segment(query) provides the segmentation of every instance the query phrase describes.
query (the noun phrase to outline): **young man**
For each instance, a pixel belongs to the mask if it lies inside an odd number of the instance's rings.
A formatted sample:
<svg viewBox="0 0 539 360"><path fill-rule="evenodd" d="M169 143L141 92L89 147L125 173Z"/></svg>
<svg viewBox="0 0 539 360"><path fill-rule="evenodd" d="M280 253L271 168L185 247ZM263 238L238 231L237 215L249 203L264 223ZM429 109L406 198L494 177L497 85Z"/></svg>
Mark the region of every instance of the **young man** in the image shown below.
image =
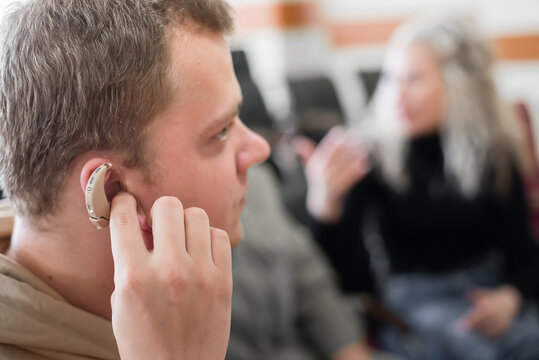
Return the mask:
<svg viewBox="0 0 539 360"><path fill-rule="evenodd" d="M247 190L247 168L265 159L270 151L266 142L246 128L237 117L242 100L224 36L233 28L228 7L222 0L38 0L13 8L3 23L0 47L1 181L16 209L13 235L0 244L0 358L5 359L223 359L226 350L230 320L231 275L230 246L238 245L243 233L239 220ZM109 198L113 198L110 229L98 230L88 219L84 198L86 184L94 170L105 162L113 165L104 185Z"/></svg>

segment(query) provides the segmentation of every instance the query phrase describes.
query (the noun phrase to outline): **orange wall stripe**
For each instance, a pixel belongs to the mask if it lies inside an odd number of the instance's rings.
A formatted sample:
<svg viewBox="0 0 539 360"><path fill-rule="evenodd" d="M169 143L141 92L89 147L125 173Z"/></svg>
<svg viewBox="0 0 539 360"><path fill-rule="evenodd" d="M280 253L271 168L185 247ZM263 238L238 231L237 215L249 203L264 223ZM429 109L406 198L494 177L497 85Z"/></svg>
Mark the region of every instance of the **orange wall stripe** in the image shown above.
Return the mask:
<svg viewBox="0 0 539 360"><path fill-rule="evenodd" d="M335 24L329 25L329 31L334 45L339 46L357 46L373 44L382 44L388 41L394 31L404 20L403 19L394 20L373 22L366 22Z"/></svg>
<svg viewBox="0 0 539 360"><path fill-rule="evenodd" d="M498 37L495 41L495 44L500 58L506 60L539 60L539 34L527 34L525 35L519 35Z"/></svg>
<svg viewBox="0 0 539 360"><path fill-rule="evenodd" d="M311 25L315 25L320 23L320 18L317 3L302 3L263 4L263 5L244 6L236 8L236 17L239 28L246 30L250 30L262 28L290 28L305 27Z"/></svg>
<svg viewBox="0 0 539 360"><path fill-rule="evenodd" d="M376 44L382 45L388 41L394 31L405 19L397 19L367 22L337 23L328 23L324 21L315 2L301 2L297 3L264 4L248 6L241 6L236 9L236 17L240 34L263 28L283 29L300 28L312 26L318 26L327 30L333 43L337 47L357 47ZM502 36L493 39L501 60L539 60L539 33L518 35Z"/></svg>

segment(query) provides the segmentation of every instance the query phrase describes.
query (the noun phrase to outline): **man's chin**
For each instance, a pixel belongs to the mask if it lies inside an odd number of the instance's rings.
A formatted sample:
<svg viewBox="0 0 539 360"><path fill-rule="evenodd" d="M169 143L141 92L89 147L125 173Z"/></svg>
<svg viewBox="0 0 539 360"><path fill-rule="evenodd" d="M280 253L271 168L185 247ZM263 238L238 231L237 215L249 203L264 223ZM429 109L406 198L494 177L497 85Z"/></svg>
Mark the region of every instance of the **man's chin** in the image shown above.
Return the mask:
<svg viewBox="0 0 539 360"><path fill-rule="evenodd" d="M235 248L240 245L241 241L242 241L244 234L243 228L241 224L237 226L232 230L228 233L232 249L233 248Z"/></svg>

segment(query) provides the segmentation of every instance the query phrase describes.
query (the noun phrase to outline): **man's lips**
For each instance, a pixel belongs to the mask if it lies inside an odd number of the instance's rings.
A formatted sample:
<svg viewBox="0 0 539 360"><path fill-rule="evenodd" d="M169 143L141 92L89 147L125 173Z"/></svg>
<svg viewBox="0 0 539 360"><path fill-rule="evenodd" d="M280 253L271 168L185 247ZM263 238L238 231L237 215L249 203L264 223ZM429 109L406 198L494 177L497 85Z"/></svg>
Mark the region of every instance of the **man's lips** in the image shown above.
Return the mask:
<svg viewBox="0 0 539 360"><path fill-rule="evenodd" d="M239 204L241 207L245 206L246 202L246 196L244 196L240 199Z"/></svg>

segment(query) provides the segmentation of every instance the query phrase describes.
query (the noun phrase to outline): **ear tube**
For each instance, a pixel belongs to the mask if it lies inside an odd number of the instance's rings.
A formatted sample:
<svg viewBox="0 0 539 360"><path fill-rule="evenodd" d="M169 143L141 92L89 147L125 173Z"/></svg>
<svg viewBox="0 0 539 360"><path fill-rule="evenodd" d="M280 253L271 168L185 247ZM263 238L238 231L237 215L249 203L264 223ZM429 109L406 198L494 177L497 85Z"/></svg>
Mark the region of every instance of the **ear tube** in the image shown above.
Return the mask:
<svg viewBox="0 0 539 360"><path fill-rule="evenodd" d="M94 170L86 186L85 198L87 211L90 217L89 219L99 230L107 226L108 226L110 217L110 206L105 191L105 178L107 171L111 168L112 164L110 163L105 163Z"/></svg>

